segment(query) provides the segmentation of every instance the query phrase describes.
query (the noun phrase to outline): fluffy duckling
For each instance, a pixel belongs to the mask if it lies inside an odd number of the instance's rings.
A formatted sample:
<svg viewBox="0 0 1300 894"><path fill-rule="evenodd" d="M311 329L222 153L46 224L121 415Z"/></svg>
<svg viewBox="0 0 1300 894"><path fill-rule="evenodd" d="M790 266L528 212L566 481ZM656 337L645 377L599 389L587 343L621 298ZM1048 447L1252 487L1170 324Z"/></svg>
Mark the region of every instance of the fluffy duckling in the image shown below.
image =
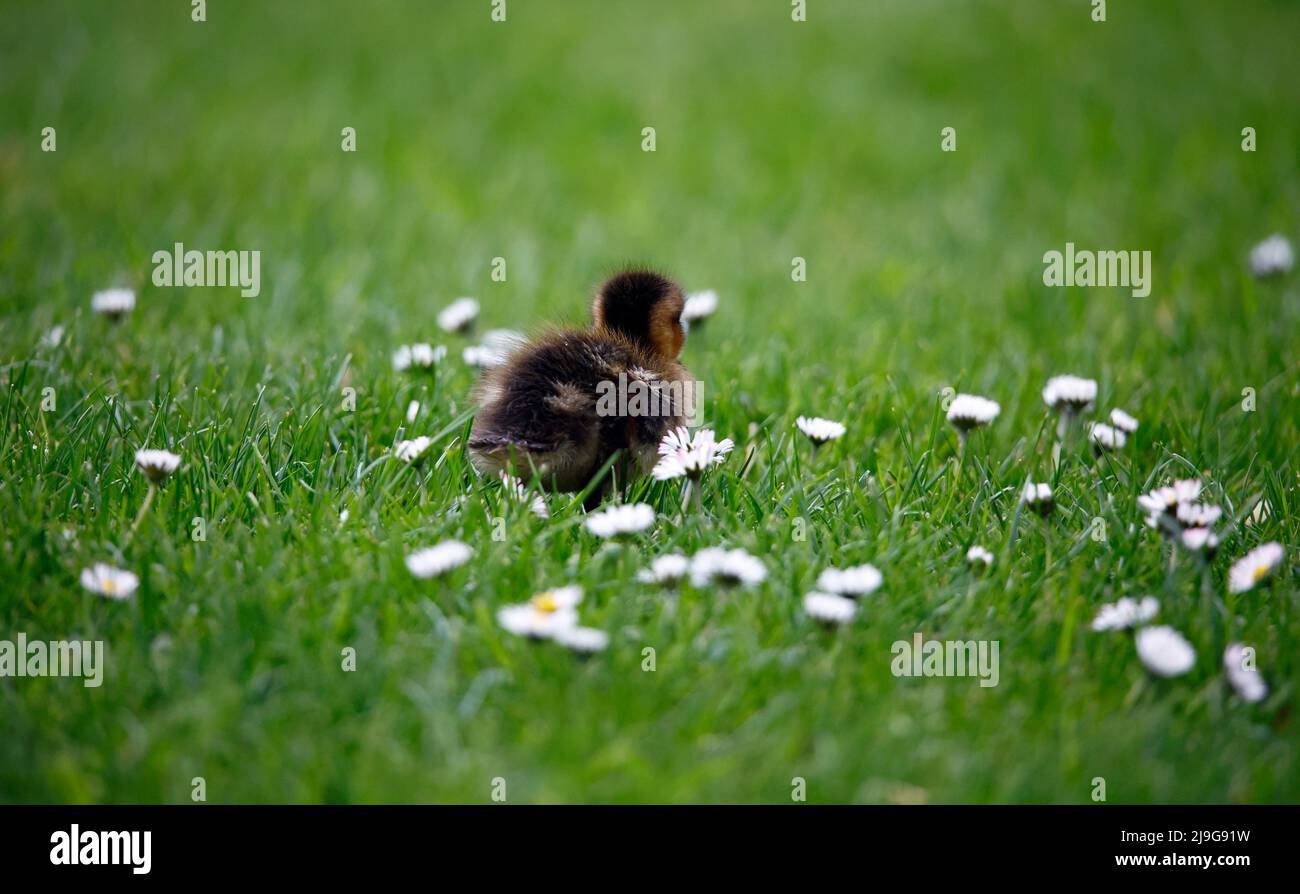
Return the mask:
<svg viewBox="0 0 1300 894"><path fill-rule="evenodd" d="M692 383L688 370L677 361L685 340L681 317L685 298L678 285L653 271L633 270L616 275L602 285L592 302L592 326L586 330L561 330L548 333L515 352L504 365L486 373L475 394L480 406L467 443L472 463L480 473L494 475L507 471L525 480L536 475L545 487L567 491L582 490L616 452L621 456L615 467L618 482L647 473L654 464L660 439L672 428L687 424L683 396ZM610 412L609 392L619 387L658 392L656 415Z"/></svg>

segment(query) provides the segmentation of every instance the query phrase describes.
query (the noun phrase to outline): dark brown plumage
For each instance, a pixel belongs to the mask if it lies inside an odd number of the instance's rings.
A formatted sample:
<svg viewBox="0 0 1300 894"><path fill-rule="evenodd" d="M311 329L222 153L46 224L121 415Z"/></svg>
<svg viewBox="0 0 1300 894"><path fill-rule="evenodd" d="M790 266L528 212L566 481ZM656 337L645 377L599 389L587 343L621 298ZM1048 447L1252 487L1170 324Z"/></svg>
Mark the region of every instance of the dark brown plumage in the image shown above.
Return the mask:
<svg viewBox="0 0 1300 894"><path fill-rule="evenodd" d="M502 366L486 373L476 392L480 410L473 424L468 445L472 464L484 475L508 471L526 481L536 475L545 487L571 491L583 489L616 452L622 458L615 468L620 480L648 472L656 458L656 446L667 431L686 422L680 396L691 381L689 373L677 360L685 338L680 318L685 299L677 285L659 274L637 269L613 276L598 291L592 305L593 324L590 329L552 331L520 349ZM619 386L650 389L665 396L656 415L609 413L608 390Z"/></svg>

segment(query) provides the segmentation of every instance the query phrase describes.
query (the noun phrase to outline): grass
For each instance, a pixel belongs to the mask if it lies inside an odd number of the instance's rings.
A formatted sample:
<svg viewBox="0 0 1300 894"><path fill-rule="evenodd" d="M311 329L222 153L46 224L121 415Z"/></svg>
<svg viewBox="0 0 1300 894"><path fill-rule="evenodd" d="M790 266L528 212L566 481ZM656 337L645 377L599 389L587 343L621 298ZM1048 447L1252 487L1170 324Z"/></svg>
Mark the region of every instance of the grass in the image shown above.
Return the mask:
<svg viewBox="0 0 1300 894"><path fill-rule="evenodd" d="M784 3L510 3L507 23L491 24L486 2L264 4L231 0L193 24L184 4L50 2L6 9L0 36L0 637L104 639L109 667L97 690L74 679L0 679L0 801L188 803L198 775L211 802L485 802L501 776L511 802L790 802L793 777L806 779L808 802L1089 802L1098 776L1111 802L1293 802L1300 798L1299 736L1290 711L1297 689L1297 276L1256 282L1244 266L1250 245L1274 231L1300 236L1300 58L1292 51L1300 10L1280 2L1111 4L1107 23L1091 23L1087 3L816 2L798 25ZM534 518L473 475L463 453L474 376L432 320L454 295L478 295L486 327L582 321L591 288L625 261L646 261L723 296L719 314L689 338L683 359L704 383L709 423L741 448L705 485L701 511L681 516L676 485L642 482L632 491L662 513L652 533L613 550L583 531L581 504L552 496L550 521ZM1234 522L1262 496L1273 510L1261 525L1231 524L1211 566L1169 559L1133 499L1167 478L1200 475ZM1075 440L1052 470L1053 425L1038 394L1048 375L1070 371L1098 378L1101 410L1121 405L1143 421L1126 451L1098 461ZM498 606L571 581L584 586L583 621L611 632L611 648L591 660L508 636L493 619ZM1127 636L1085 629L1101 603L1149 593L1198 651L1193 671L1169 681L1145 673ZM722 544L744 547L767 561L770 579L755 591L686 590L673 599L634 581L653 556ZM153 287L149 256L179 240L190 247L261 250L263 293ZM1065 244L1153 252L1154 291L1044 288L1041 255ZM1001 642L1001 683L892 677L892 642L925 636ZM828 633L802 617L798 602L824 567L871 561L886 579L850 628ZM993 396L1004 411L959 457L940 405L945 387ZM1272 586L1230 598L1223 579L1231 559L1270 539L1291 550ZM1219 661L1230 640L1253 644L1272 694L1253 707L1230 696ZM440 583L412 579L404 554L453 536L474 546L476 559ZM186 460L130 537L147 486L131 458L144 445L173 448ZM130 602L103 601L79 589L79 569L103 559L137 571L143 584ZM446 342L452 357L427 379L394 374L388 356L399 343ZM116 327L89 312L89 294L112 283L138 289L138 310ZM792 424L802 412L845 420L849 434L814 458ZM1046 520L1016 512L1018 488L1029 476L1054 482L1059 510ZM418 472L383 458L400 432L437 436L431 462ZM968 572L962 556L976 542L998 555L990 574ZM52 324L67 327L58 349L38 346ZM342 127L356 127L358 152L339 151ZM44 126L57 127L57 153L39 151ZM640 151L644 126L657 127L657 152ZM1258 152L1240 151L1244 126L1257 129ZM945 126L957 128L958 151L939 151ZM507 281L490 279L493 257L507 259ZM413 426L402 419L411 398L425 406ZM807 282L791 281L794 257L806 259ZM343 648L356 649L356 672L340 670Z"/></svg>

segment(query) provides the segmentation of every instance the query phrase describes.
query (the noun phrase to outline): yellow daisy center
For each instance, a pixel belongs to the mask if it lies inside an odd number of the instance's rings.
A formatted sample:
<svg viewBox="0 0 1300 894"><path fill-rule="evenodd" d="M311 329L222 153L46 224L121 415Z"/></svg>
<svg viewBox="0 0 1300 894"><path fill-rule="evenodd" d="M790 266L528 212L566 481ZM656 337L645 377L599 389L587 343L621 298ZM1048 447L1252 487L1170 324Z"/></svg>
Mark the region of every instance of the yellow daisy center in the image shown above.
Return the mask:
<svg viewBox="0 0 1300 894"><path fill-rule="evenodd" d="M533 607L540 612L551 613L558 611L559 606L553 594L549 591L536 595L532 600Z"/></svg>
<svg viewBox="0 0 1300 894"><path fill-rule="evenodd" d="M105 578L100 581L101 589L107 594L116 594L118 590L117 580L110 578Z"/></svg>
<svg viewBox="0 0 1300 894"><path fill-rule="evenodd" d="M1260 565L1255 568L1252 577L1253 581L1257 582L1267 575L1270 569L1268 565Z"/></svg>

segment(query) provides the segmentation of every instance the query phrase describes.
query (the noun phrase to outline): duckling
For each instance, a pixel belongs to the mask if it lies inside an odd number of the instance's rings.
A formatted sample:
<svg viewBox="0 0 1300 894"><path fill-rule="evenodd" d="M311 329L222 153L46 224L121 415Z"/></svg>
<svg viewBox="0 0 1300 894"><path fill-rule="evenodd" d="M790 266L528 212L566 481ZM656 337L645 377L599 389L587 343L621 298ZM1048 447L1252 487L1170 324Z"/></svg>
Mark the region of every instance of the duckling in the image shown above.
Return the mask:
<svg viewBox="0 0 1300 894"><path fill-rule="evenodd" d="M681 397L693 383L687 369L677 360L686 339L681 317L685 299L680 287L656 272L637 269L616 274L599 288L592 303L592 324L588 330L554 330L518 350L501 366L487 372L475 392L480 407L467 443L472 464L482 475L508 472L525 481L536 476L544 487L565 491L582 490L617 452L615 471L618 482L647 473L657 460L657 446L666 432L686 424L687 407ZM640 389L663 397L649 403L653 414L625 412L632 402L612 404L608 399L612 388ZM610 480L607 476L593 496L607 492Z"/></svg>

